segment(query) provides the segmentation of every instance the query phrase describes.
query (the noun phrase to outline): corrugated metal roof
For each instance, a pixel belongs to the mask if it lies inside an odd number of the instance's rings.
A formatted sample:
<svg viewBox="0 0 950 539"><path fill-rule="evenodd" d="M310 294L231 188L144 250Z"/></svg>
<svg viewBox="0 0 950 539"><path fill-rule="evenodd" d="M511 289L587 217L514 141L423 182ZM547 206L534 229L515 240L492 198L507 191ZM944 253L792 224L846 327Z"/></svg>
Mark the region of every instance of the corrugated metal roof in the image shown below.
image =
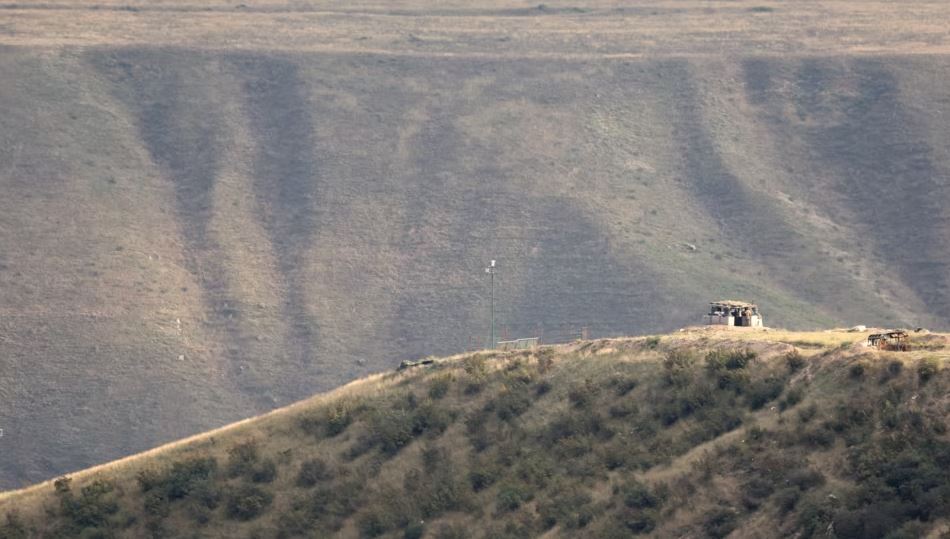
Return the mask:
<svg viewBox="0 0 950 539"><path fill-rule="evenodd" d="M755 304L751 303L733 300L721 300L709 303L712 305L719 306L723 306L733 308L747 308L745 307L753 308L757 307Z"/></svg>

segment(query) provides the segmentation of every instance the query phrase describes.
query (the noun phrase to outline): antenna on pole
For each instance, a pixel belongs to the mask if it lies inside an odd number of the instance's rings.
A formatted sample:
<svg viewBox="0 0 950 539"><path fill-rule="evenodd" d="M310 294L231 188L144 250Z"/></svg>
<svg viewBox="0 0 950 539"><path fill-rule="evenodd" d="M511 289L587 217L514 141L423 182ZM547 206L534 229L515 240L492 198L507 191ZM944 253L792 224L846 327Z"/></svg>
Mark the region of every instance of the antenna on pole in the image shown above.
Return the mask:
<svg viewBox="0 0 950 539"><path fill-rule="evenodd" d="M490 275L490 335L489 348L494 349L496 345L494 315L494 275L497 269L496 260L492 259L489 266L484 271Z"/></svg>

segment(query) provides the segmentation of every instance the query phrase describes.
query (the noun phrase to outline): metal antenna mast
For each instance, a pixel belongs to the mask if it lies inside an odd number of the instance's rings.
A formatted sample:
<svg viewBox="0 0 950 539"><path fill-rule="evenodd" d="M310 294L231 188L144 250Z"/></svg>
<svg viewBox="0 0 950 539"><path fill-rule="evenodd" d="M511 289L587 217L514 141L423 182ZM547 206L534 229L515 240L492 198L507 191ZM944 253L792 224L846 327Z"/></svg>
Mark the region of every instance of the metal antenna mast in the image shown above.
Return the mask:
<svg viewBox="0 0 950 539"><path fill-rule="evenodd" d="M484 270L490 275L490 317L491 323L489 349L495 348L495 334L494 311L494 275L497 269L496 264L496 260L491 260L489 267Z"/></svg>

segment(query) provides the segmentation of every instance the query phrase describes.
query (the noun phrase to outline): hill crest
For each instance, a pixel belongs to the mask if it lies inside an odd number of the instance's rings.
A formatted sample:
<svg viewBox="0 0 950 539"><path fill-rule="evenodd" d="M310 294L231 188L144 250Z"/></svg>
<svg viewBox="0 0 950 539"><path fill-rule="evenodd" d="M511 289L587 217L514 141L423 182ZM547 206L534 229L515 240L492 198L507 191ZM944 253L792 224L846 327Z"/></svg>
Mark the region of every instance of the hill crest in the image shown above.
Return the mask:
<svg viewBox="0 0 950 539"><path fill-rule="evenodd" d="M839 537L906 537L945 532L950 511L946 458L950 460L950 438L947 434L948 335L914 335L911 352L883 352L863 346L867 332L801 332L692 328L671 335L589 341L525 351L469 353L398 372L383 373L265 415L62 479L0 495L0 514L7 514L0 537L106 532L120 536L181 535L187 530L206 536L288 537L308 533L355 537L627 536L634 534L664 536L766 537L777 530L810 538L832 527Z"/></svg>

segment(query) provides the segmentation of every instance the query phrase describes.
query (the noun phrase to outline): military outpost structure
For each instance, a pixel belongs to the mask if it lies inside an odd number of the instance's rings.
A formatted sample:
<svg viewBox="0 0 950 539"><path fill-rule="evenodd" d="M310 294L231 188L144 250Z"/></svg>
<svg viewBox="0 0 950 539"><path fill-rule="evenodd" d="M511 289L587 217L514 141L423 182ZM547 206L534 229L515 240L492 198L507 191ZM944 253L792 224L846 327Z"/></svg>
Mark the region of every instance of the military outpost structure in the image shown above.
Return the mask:
<svg viewBox="0 0 950 539"><path fill-rule="evenodd" d="M910 347L908 343L908 332L900 330L893 330L882 333L871 334L868 338L867 346L877 348L882 350L901 351L909 351Z"/></svg>
<svg viewBox="0 0 950 539"><path fill-rule="evenodd" d="M704 316L704 323L707 325L718 325L751 327L763 327L763 319L756 304L746 302L729 300L710 302L710 312Z"/></svg>

